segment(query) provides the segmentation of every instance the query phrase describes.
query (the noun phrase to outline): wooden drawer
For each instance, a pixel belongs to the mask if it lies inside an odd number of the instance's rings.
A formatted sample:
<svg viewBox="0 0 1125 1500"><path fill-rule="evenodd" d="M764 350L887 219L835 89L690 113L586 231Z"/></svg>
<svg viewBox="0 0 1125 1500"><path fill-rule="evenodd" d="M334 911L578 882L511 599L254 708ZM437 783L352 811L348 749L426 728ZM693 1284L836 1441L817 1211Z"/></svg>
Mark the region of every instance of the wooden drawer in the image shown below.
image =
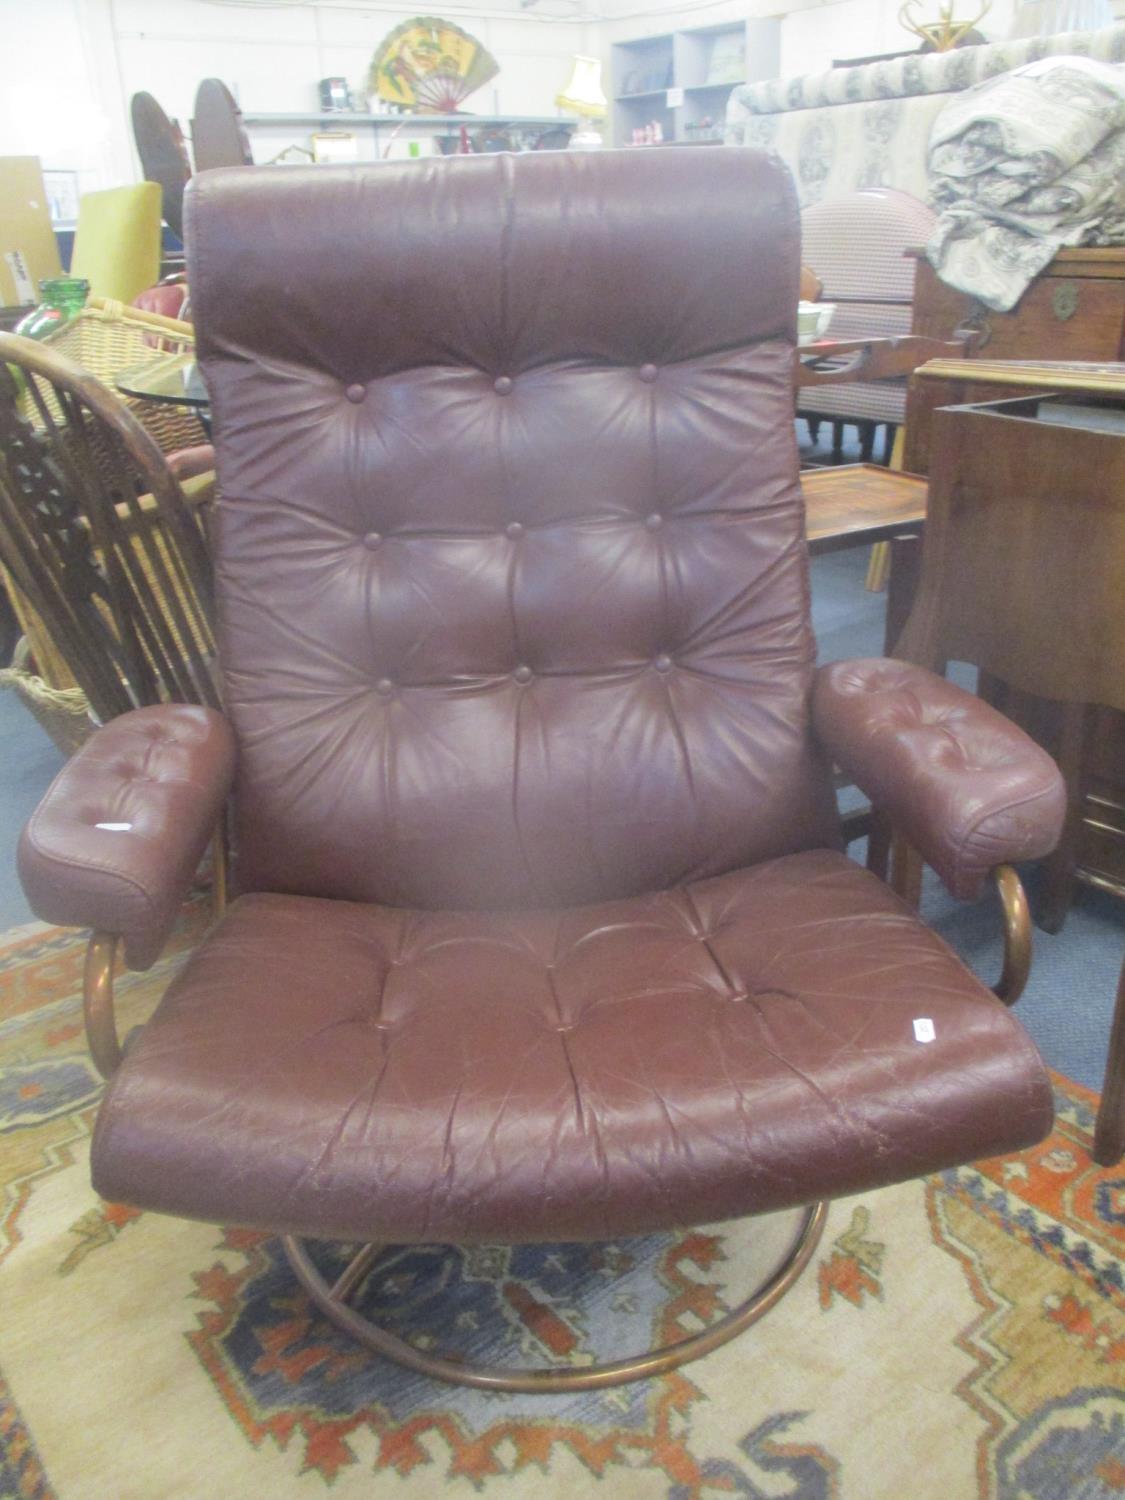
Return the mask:
<svg viewBox="0 0 1125 1500"><path fill-rule="evenodd" d="M966 358L1074 360L1101 363L1125 359L1125 246L1061 251L1008 314L989 311L972 298L945 285L920 251L916 253L912 333L949 341L959 328L974 327L985 331L985 342L966 352ZM914 381L910 383L906 417L905 466L913 472L928 473L932 412L938 407L962 403L988 401L1021 394L1018 388L971 382Z"/></svg>
<svg viewBox="0 0 1125 1500"><path fill-rule="evenodd" d="M1086 879L1122 892L1125 888L1125 714L1109 708L1095 709L1082 767L1087 781L1087 798L1078 855L1080 874Z"/></svg>
<svg viewBox="0 0 1125 1500"><path fill-rule="evenodd" d="M1079 832L1077 852L1077 874L1081 880L1120 895L1125 894L1125 787L1096 781L1090 788L1083 809L1083 821Z"/></svg>
<svg viewBox="0 0 1125 1500"><path fill-rule="evenodd" d="M971 321L985 331L985 340L974 352L992 359L1043 358L1100 362L1118 360L1125 320L1125 282L1094 279L1045 277L1032 285L1011 314L984 312Z"/></svg>

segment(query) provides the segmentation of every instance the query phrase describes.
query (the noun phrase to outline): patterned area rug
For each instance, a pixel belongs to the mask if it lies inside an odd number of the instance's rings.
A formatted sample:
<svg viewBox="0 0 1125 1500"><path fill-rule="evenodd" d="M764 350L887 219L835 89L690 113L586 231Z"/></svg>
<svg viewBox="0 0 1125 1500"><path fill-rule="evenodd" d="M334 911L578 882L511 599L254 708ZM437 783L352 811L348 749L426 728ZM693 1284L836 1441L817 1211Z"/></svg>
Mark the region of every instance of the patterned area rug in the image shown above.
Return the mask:
<svg viewBox="0 0 1125 1500"><path fill-rule="evenodd" d="M1031 1151L834 1204L820 1251L796 1288L759 1326L708 1358L660 1380L566 1398L489 1396L433 1384L366 1355L323 1323L298 1289L275 1240L257 1233L185 1223L97 1201L88 1183L87 1152L100 1087L84 1050L79 997L83 943L72 934L39 927L0 939L0 1496L31 1500L255 1500L260 1497L456 1496L705 1500L723 1496L775 1500L1123 1500L1125 1484L1125 1169L1104 1172L1090 1163L1093 1098L1059 1077L1059 1123L1053 1138ZM793 1231L792 1215L608 1245L388 1251L365 1290L369 1308L424 1346L502 1362L584 1364L695 1330L747 1292ZM123 1031L144 1018L202 927L203 908L187 914L171 954L152 974L121 979Z"/></svg>

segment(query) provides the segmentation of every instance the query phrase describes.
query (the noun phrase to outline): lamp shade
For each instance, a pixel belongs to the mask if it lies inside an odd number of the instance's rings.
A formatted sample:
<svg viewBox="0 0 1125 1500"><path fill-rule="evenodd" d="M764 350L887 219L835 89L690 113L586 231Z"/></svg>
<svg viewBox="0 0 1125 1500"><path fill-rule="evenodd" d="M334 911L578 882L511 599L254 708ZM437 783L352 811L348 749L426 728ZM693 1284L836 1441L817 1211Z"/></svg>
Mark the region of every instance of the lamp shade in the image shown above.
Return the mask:
<svg viewBox="0 0 1125 1500"><path fill-rule="evenodd" d="M556 104L560 107L581 115L600 118L605 116L607 101L601 85L602 62L598 59L577 55L573 58L573 66L571 76L565 88L556 98Z"/></svg>

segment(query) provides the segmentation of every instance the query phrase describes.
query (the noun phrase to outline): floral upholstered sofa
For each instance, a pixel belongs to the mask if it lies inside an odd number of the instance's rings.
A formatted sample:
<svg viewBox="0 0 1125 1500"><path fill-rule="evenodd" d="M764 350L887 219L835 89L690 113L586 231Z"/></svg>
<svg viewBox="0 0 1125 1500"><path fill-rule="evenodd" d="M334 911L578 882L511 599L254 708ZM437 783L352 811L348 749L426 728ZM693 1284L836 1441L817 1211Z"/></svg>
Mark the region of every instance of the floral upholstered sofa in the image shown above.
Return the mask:
<svg viewBox="0 0 1125 1500"><path fill-rule="evenodd" d="M1125 23L1100 30L1021 39L941 53L914 54L862 66L739 86L731 94L726 117L726 142L774 148L794 173L802 208L826 199L873 188L893 188L925 201L928 197L927 150L932 122L953 94L1029 62L1053 55L1078 55L1109 63L1125 63Z"/></svg>

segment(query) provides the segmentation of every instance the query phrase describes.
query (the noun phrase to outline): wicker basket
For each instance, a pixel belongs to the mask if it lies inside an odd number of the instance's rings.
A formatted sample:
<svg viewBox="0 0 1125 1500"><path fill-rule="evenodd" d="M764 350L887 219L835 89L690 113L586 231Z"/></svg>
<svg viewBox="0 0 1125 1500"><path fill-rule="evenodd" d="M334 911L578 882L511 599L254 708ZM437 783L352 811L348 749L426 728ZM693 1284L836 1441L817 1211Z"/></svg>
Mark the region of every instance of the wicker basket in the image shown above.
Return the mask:
<svg viewBox="0 0 1125 1500"><path fill-rule="evenodd" d="M13 690L64 755L69 757L91 736L96 727L90 714L89 704L85 694L79 687L53 688L41 677L21 666L14 665L0 670L0 687Z"/></svg>
<svg viewBox="0 0 1125 1500"><path fill-rule="evenodd" d="M115 379L123 373L153 361L162 353L193 353L196 344L192 324L134 308L112 300L94 298L73 319L43 339L45 345L71 359L95 376L128 407L166 455L210 441L198 414L187 408L128 397L116 390ZM37 427L42 424L29 395L24 398L23 414Z"/></svg>
<svg viewBox="0 0 1125 1500"><path fill-rule="evenodd" d="M4 568L0 565L0 585L6 590L22 634L16 646L11 667L25 672L34 666L44 684L60 690L77 690L75 680L65 660L56 647L41 618Z"/></svg>

